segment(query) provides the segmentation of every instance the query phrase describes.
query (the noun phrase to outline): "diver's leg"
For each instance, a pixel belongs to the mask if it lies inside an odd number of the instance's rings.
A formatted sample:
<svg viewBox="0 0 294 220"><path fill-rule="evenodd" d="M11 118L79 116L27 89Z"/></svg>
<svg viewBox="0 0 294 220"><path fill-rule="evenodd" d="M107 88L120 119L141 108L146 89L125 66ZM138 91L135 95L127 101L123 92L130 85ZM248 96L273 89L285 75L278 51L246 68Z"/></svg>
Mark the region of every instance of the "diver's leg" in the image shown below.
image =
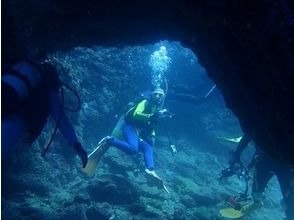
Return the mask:
<svg viewBox="0 0 294 220"><path fill-rule="evenodd" d="M19 143L25 132L25 127L24 122L21 117L15 114L12 114L3 119L1 123L1 149L2 159L8 159L8 158L13 152L16 148L18 143Z"/></svg>
<svg viewBox="0 0 294 220"><path fill-rule="evenodd" d="M246 214L247 213L251 212L257 209L263 205L264 195L264 191L267 184L273 175L273 173L270 168L269 164L261 157L263 156L259 156L259 160L255 162L255 169L252 186L252 196L253 202L246 205L242 207L241 211Z"/></svg>
<svg viewBox="0 0 294 220"><path fill-rule="evenodd" d="M86 166L88 158L87 153L83 148L81 144L78 140L74 129L72 125L69 121L64 112L62 104L58 94L58 90L52 89L49 93L49 105L50 115L52 116L56 123L59 129L68 142L69 144L80 158L84 167Z"/></svg>
<svg viewBox="0 0 294 220"><path fill-rule="evenodd" d="M125 139L125 141L119 139L115 137L111 138L108 142L109 145L114 146L128 154L133 154L137 153L138 149L138 137L136 129L133 125L126 124L123 128L123 135Z"/></svg>
<svg viewBox="0 0 294 220"><path fill-rule="evenodd" d="M281 191L283 195L283 198L285 206L284 208L285 208L286 219L289 220L294 220L294 171L293 169L289 169L280 165L278 165L276 172L277 177L280 185Z"/></svg>
<svg viewBox="0 0 294 220"><path fill-rule="evenodd" d="M153 150L152 146L145 141L141 139L139 141L139 149L144 155L145 164L146 168L145 171L147 175L148 179L149 178L160 187L162 187L165 191L169 193L168 189L166 187L163 182L162 178L159 176L157 174L154 169Z"/></svg>
<svg viewBox="0 0 294 220"><path fill-rule="evenodd" d="M255 203L257 204L262 203L262 202L264 198L264 191L267 185L267 184L274 174L274 173L272 169L272 164L265 158L261 156L260 157L259 161L256 162L255 172L254 175L252 187L252 197Z"/></svg>
<svg viewBox="0 0 294 220"><path fill-rule="evenodd" d="M144 155L145 165L147 169L152 170L154 169L153 151L153 148L146 142L142 140L139 140L139 149Z"/></svg>

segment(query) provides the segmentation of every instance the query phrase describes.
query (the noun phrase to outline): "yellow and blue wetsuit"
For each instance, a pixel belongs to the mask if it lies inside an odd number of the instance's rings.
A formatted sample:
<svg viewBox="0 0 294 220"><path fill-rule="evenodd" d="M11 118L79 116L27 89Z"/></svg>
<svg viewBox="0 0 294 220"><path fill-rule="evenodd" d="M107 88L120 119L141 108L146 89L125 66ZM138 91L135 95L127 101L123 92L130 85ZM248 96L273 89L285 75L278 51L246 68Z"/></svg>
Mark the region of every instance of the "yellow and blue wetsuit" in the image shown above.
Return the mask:
<svg viewBox="0 0 294 220"><path fill-rule="evenodd" d="M134 154L140 151L144 154L144 158L146 167L150 170L154 169L153 152L153 143L149 140L155 137L155 132L154 127L152 123L152 118L155 112L157 112L158 108L155 104L148 100L143 100L136 106L128 111L128 112L121 123L119 127L115 129L114 136L109 142L110 145L114 146L128 154Z"/></svg>

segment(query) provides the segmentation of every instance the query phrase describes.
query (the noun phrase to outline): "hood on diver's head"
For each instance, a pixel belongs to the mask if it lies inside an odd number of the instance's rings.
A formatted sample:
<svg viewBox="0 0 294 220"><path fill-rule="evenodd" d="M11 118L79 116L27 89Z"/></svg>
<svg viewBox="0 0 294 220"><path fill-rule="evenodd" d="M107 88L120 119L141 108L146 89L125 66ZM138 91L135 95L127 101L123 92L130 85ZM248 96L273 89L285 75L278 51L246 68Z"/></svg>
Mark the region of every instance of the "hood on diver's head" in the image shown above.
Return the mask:
<svg viewBox="0 0 294 220"><path fill-rule="evenodd" d="M154 91L153 89L152 96L154 94L158 94L165 95L165 94L164 90L159 87L157 87Z"/></svg>
<svg viewBox="0 0 294 220"><path fill-rule="evenodd" d="M165 94L164 90L159 87L157 87L157 88L153 90L151 98L152 101L158 105L161 105L164 99Z"/></svg>

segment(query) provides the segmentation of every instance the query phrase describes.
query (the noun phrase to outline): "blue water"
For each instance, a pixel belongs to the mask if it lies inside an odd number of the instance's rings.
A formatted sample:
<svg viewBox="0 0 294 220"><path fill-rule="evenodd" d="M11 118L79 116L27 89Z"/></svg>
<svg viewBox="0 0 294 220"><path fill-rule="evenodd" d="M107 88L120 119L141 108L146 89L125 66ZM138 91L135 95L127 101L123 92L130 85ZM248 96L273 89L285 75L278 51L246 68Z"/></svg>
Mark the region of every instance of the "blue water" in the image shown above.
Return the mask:
<svg viewBox="0 0 294 220"><path fill-rule="evenodd" d="M63 137L58 133L46 159L40 157L41 148L46 144L53 130L54 122L49 121L41 136L32 147L21 147L7 169L5 179L1 178L4 186L2 204L2 219L203 219L218 219L218 209L225 206L224 201L227 195L235 195L244 190L244 181L233 176L222 182L218 180L221 170L227 167L231 149L235 149L236 144L223 140L222 137L239 137L242 133L237 119L231 111L227 109L221 94L217 87L201 105L166 99L164 106L175 115L172 119L166 120L158 125L157 140L154 150L156 172L161 176L170 192L169 194L148 182L144 174L144 164L142 155L129 156L112 148L103 158L93 178L87 178L80 172L78 159L69 147ZM90 48L79 47L65 52L56 52L48 57L57 65L62 80L73 87L78 92L82 102L82 109L77 113L67 113L75 128L80 141L88 152L92 151L103 136L110 134L125 106L142 92L152 88L166 78L168 82L168 89L172 90L174 86L184 86L191 90L196 97L202 98L214 85L199 62L196 55L176 42L161 41L156 44L121 48L108 48L97 46ZM281 194L275 177L270 183L266 191L265 206L243 219L282 219L282 212L280 204ZM165 46L164 58L155 63L150 61L153 54ZM67 90L65 104L71 106L76 104L72 94ZM243 156L244 163L248 163L254 149L252 144ZM177 146L178 152L174 157L169 148L169 141Z"/></svg>

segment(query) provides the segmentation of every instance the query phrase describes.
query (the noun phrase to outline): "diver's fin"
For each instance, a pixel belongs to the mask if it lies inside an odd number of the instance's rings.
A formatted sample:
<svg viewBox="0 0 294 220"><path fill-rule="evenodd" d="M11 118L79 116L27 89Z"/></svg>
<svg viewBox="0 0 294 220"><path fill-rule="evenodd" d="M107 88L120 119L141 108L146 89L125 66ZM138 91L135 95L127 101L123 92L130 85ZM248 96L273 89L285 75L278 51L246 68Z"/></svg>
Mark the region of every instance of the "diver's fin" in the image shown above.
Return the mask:
<svg viewBox="0 0 294 220"><path fill-rule="evenodd" d="M168 193L169 193L169 191L165 185L163 181L154 171L154 170L151 171L147 169L145 169L145 171L147 175L148 179L150 179L157 187L162 188Z"/></svg>
<svg viewBox="0 0 294 220"><path fill-rule="evenodd" d="M221 137L218 137L219 139L231 142L235 143L239 143L242 138L242 136L234 138Z"/></svg>
<svg viewBox="0 0 294 220"><path fill-rule="evenodd" d="M249 213L250 213L263 206L263 202L248 202L250 203L243 204L241 208L237 210L232 207L224 208L219 211L222 217L224 217L230 219L237 219L241 218Z"/></svg>
<svg viewBox="0 0 294 220"><path fill-rule="evenodd" d="M112 137L108 136L105 136L107 137L102 138L95 149L94 150L89 156L88 158L88 162L85 168L81 168L81 172L82 171L88 175L90 177L94 175L96 169L99 162L101 158L106 152L109 148L109 145L105 142Z"/></svg>
<svg viewBox="0 0 294 220"><path fill-rule="evenodd" d="M221 216L225 218L232 219L238 219L244 216L246 214L244 213L240 210L237 210L231 207L227 207L229 208L224 208L219 210Z"/></svg>

